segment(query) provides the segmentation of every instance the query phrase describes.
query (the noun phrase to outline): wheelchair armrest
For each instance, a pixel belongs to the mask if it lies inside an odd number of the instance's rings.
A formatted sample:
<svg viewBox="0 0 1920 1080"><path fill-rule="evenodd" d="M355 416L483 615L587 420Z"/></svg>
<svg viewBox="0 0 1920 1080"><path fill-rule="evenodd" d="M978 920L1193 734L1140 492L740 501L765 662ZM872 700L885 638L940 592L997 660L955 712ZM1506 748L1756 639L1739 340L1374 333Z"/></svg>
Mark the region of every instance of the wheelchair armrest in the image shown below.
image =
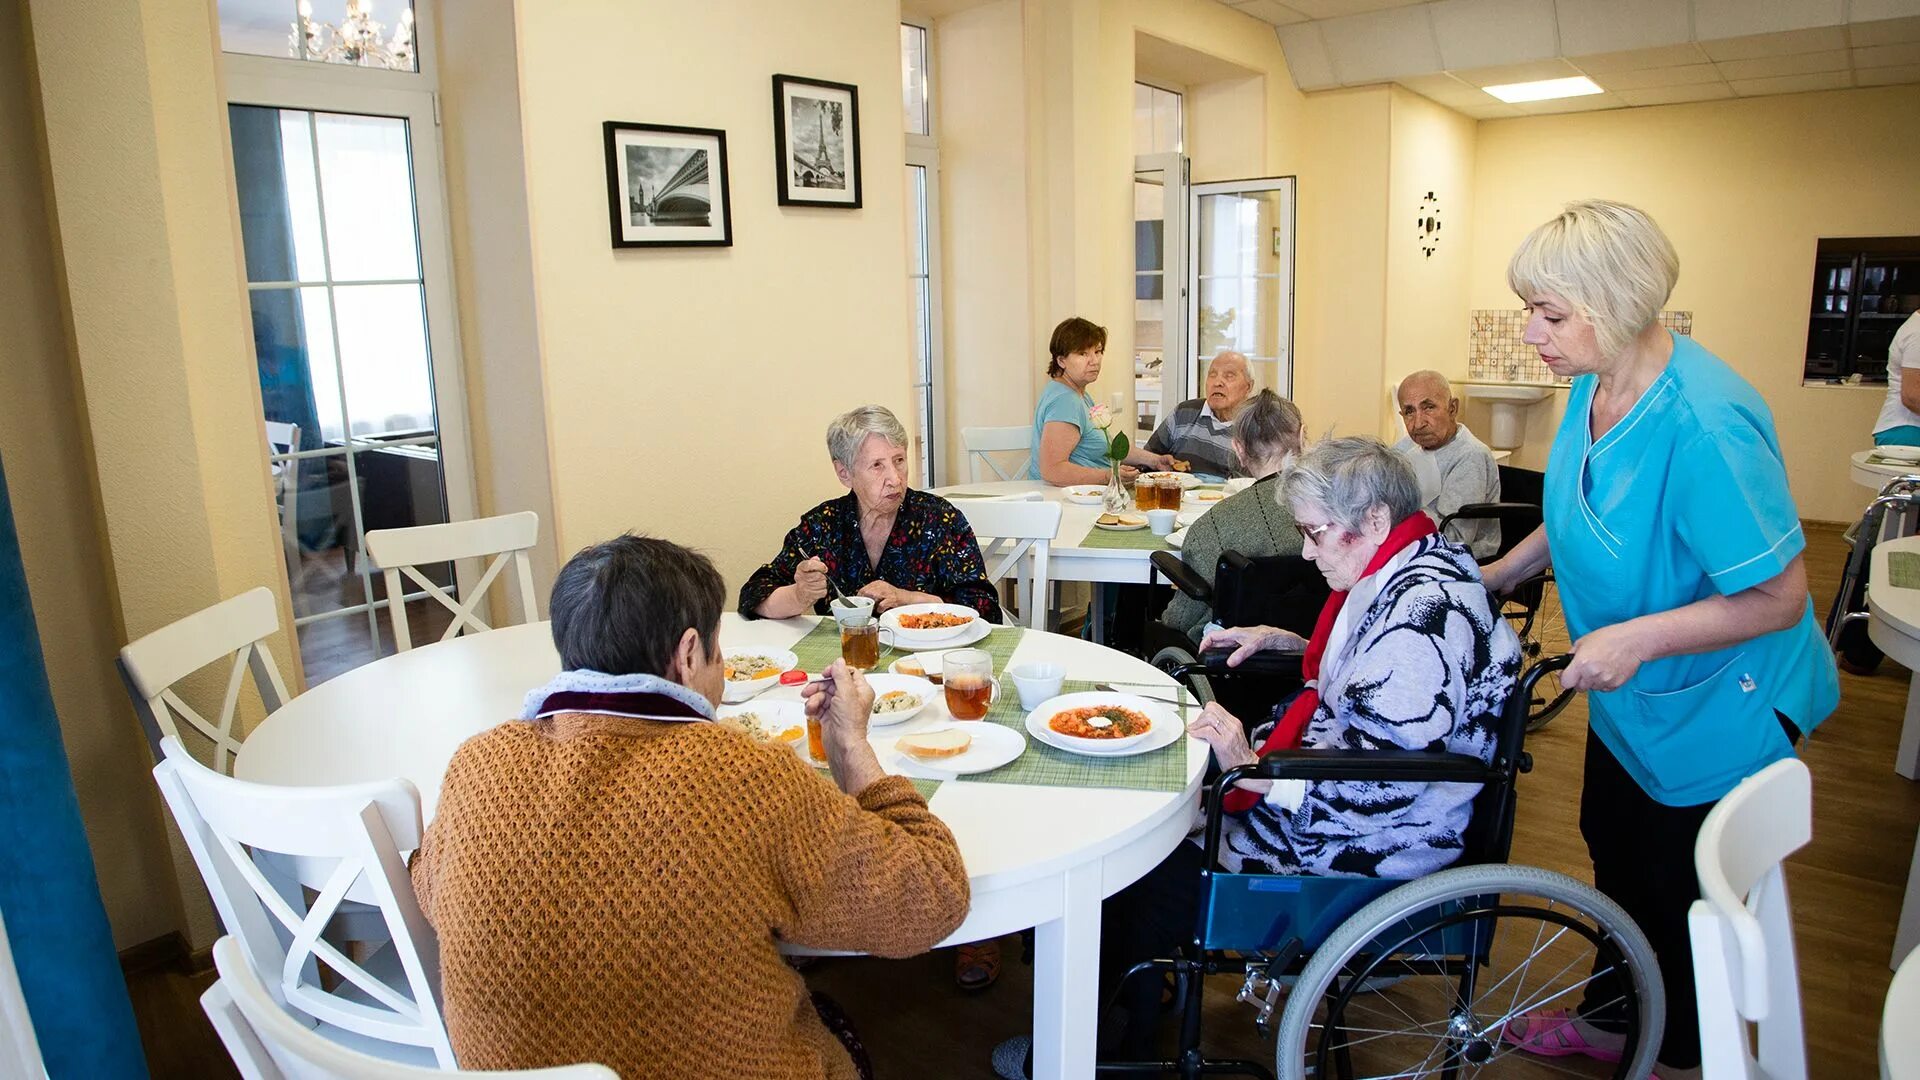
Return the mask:
<svg viewBox="0 0 1920 1080"><path fill-rule="evenodd" d="M1153 551L1150 556L1151 565L1182 593L1200 602L1209 602L1212 597L1212 584L1181 559L1178 554L1170 551Z"/></svg>
<svg viewBox="0 0 1920 1080"><path fill-rule="evenodd" d="M1309 750L1278 750L1263 756L1251 770L1235 779L1369 780L1411 782L1486 782L1500 778L1496 769L1471 755L1400 749L1360 750L1313 749Z"/></svg>
<svg viewBox="0 0 1920 1080"><path fill-rule="evenodd" d="M1266 651L1252 655L1237 666L1228 667L1227 660L1234 650L1223 647L1201 652L1199 659L1208 677L1288 677L1297 679L1302 677L1303 653Z"/></svg>
<svg viewBox="0 0 1920 1080"><path fill-rule="evenodd" d="M1447 517L1452 518L1480 518L1493 517L1505 513L1528 511L1538 512L1541 508L1536 504L1500 501L1464 504Z"/></svg>

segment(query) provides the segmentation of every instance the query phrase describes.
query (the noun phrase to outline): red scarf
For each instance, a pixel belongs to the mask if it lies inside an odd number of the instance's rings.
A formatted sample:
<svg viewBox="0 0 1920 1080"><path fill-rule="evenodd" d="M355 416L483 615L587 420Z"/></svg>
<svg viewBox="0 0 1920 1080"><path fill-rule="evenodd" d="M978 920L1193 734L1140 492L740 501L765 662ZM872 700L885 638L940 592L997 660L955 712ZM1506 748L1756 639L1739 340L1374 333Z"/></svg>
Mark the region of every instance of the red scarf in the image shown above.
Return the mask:
<svg viewBox="0 0 1920 1080"><path fill-rule="evenodd" d="M1298 748L1306 729L1321 702L1318 690L1310 684L1291 703L1257 751L1261 756L1276 750ZM1360 575L1362 579L1373 574L1404 548L1437 531L1431 519L1423 511L1404 519L1391 530ZM1326 642L1348 596L1346 590L1331 593L1318 617L1302 659L1302 674L1309 684L1317 680ZM1243 813L1252 808L1262 798L1258 793L1238 788L1226 794L1222 807L1228 812Z"/></svg>

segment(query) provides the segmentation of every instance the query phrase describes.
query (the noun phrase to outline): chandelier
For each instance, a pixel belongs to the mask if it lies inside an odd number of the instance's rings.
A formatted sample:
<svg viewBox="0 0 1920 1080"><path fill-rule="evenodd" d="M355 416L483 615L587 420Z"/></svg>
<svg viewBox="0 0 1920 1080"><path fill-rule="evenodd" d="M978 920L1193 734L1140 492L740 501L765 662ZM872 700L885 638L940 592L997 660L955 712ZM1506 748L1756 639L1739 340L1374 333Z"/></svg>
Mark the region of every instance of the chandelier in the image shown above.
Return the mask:
<svg viewBox="0 0 1920 1080"><path fill-rule="evenodd" d="M372 0L347 0L346 17L337 25L313 19L311 0L299 0L297 22L293 24L288 50L293 57L325 62L411 71L416 70L413 35L414 15L410 5L404 8L390 39L382 40L383 25L372 17Z"/></svg>

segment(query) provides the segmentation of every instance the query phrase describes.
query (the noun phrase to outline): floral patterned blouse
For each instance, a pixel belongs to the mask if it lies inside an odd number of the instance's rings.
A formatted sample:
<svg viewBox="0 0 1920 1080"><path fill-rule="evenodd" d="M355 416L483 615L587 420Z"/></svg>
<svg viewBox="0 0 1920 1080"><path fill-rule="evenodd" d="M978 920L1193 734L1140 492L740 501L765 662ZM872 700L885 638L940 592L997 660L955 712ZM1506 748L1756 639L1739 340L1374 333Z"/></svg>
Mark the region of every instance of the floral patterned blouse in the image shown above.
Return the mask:
<svg viewBox="0 0 1920 1080"><path fill-rule="evenodd" d="M777 556L754 573L741 588L738 611L745 617L758 618L758 608L778 589L792 583L797 565L808 556L817 556L827 565L831 581L849 596L874 580L883 580L899 588L938 595L946 602L970 606L991 622L1000 622L1002 614L995 587L986 580L985 564L971 528L963 515L948 501L919 490L908 489L877 566L870 564L860 532L856 496L852 493L816 506L787 535ZM815 614L830 614L825 599L815 603Z"/></svg>

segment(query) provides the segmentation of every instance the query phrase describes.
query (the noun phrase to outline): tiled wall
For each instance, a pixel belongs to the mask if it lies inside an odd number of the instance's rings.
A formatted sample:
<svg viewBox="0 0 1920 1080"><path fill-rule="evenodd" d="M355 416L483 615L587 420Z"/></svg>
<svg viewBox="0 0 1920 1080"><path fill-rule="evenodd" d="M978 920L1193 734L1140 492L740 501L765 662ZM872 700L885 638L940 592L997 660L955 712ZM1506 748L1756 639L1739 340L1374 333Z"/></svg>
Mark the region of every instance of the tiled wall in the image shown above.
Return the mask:
<svg viewBox="0 0 1920 1080"><path fill-rule="evenodd" d="M1527 318L1524 309L1472 310L1470 317L1468 378L1497 381L1548 383L1554 381L1552 375L1539 358L1536 350L1522 340ZM1679 334L1691 335L1693 315L1686 311L1663 311L1659 317L1661 324Z"/></svg>

